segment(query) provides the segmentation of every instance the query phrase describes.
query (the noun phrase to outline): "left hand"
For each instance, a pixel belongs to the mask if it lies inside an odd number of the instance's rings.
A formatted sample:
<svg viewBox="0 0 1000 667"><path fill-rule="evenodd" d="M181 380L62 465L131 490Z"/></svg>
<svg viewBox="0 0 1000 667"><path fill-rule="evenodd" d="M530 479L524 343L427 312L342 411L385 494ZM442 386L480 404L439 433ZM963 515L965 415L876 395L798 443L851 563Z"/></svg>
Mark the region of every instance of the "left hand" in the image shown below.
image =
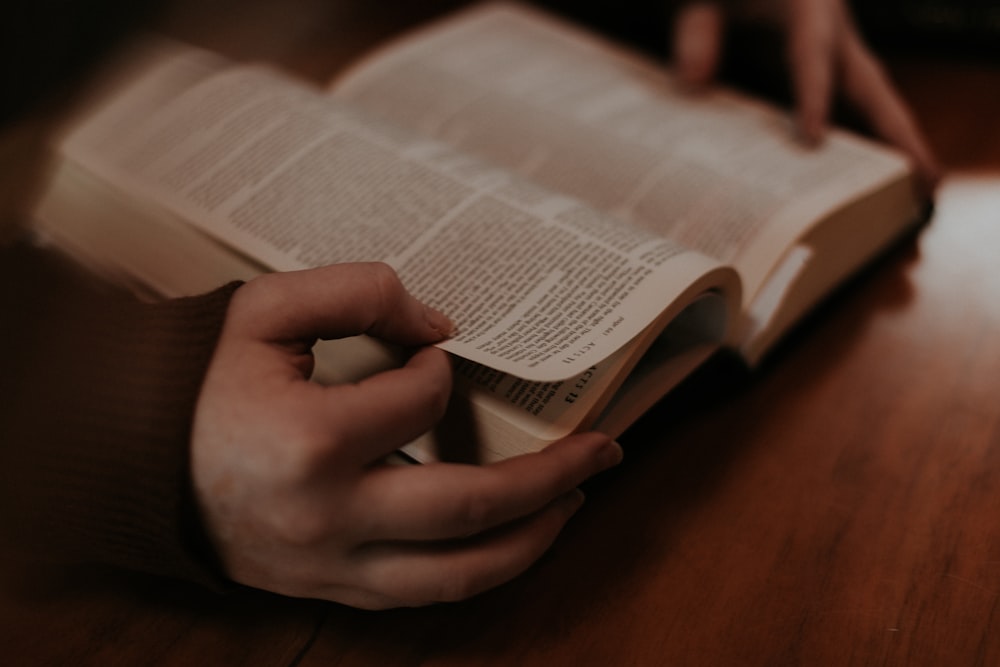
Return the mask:
<svg viewBox="0 0 1000 667"><path fill-rule="evenodd" d="M191 476L205 532L227 576L240 583L291 596L319 598L370 609L421 605L469 597L517 576L544 553L583 500L577 485L620 460L621 448L600 433L571 435L536 453L521 455L487 466L439 463L416 466L384 466L384 457L435 426L444 413L452 386L451 366L444 351L426 345L445 339L452 327L446 317L412 298L389 266L370 262L259 276L235 292L198 401L191 441ZM317 337L332 338L363 333L418 349L404 365L353 383L323 386L309 380L313 362L311 348Z"/></svg>

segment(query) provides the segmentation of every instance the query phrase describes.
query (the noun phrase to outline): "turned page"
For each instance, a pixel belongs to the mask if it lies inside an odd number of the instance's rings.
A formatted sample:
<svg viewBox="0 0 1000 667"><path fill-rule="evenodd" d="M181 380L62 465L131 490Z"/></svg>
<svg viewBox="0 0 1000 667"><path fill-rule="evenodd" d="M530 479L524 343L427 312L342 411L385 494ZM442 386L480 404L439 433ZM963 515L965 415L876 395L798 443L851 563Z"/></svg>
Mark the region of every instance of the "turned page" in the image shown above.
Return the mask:
<svg viewBox="0 0 1000 667"><path fill-rule="evenodd" d="M863 140L834 130L820 149L800 146L784 113L721 89L685 95L662 69L532 9L504 3L475 8L390 45L346 72L331 87L331 96L504 165L553 190L566 193L644 229L670 238L736 267L743 280L745 304L750 303L787 250L825 214L848 199L883 185L907 172L906 160Z"/></svg>
<svg viewBox="0 0 1000 667"><path fill-rule="evenodd" d="M292 80L263 68L237 66L205 80L136 118L113 101L66 140L64 154L98 176L149 199L274 270L291 270L339 262L382 260L394 267L412 294L447 313L459 326L455 337L440 346L463 357L530 380L556 381L581 373L630 342L678 298L693 300L699 292L719 287L738 300L736 275L705 257L641 229L625 227L573 199L551 195L511 174L446 147L365 117ZM141 85L155 89L156 82L146 77Z"/></svg>

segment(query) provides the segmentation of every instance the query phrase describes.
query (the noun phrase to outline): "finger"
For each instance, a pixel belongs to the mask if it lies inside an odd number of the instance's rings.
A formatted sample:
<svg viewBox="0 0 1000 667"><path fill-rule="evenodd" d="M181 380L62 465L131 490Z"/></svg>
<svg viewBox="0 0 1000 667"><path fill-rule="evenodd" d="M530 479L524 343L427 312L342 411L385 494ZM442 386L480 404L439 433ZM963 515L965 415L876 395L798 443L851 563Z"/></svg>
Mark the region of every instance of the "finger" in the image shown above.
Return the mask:
<svg viewBox="0 0 1000 667"><path fill-rule="evenodd" d="M673 41L674 59L678 75L684 83L697 86L706 84L713 79L717 71L722 49L723 14L719 6L713 2L698 1L684 6L679 10L675 19Z"/></svg>
<svg viewBox="0 0 1000 667"><path fill-rule="evenodd" d="M832 92L834 67L836 54L835 43L840 15L836 10L836 3L831 0L792 0L790 6L789 57L797 104L798 127L803 137L807 142L817 142L822 139L827 120Z"/></svg>
<svg viewBox="0 0 1000 667"><path fill-rule="evenodd" d="M317 388L322 393L323 409L316 412L324 415L333 432L337 432L342 442L353 450L354 463L362 465L370 463L396 450L429 430L443 417L452 388L452 373L447 354L437 348L427 347L416 352L403 367L382 372L356 383Z"/></svg>
<svg viewBox="0 0 1000 667"><path fill-rule="evenodd" d="M311 586L286 594L297 597L326 600L346 605L355 608L373 611L416 606L412 603L355 586L331 585L333 586Z"/></svg>
<svg viewBox="0 0 1000 667"><path fill-rule="evenodd" d="M360 482L351 514L365 519L357 524L359 540L432 540L468 537L535 512L593 475L621 461L621 448L601 433L576 434L555 443L540 452L511 458L489 466L474 466L455 464L431 464L409 467L387 467L374 470Z"/></svg>
<svg viewBox="0 0 1000 667"><path fill-rule="evenodd" d="M382 263L355 263L333 265L317 269L264 275L243 286L235 293L230 316L235 327L251 336L264 340L283 341L322 338L336 338L365 333L401 344L412 345L440 341L450 333L453 325L444 315L418 301L407 292L393 270Z"/></svg>
<svg viewBox="0 0 1000 667"><path fill-rule="evenodd" d="M335 566L331 565L330 559L324 557L321 562L316 561L301 569L293 569L293 573L259 573L249 576L235 576L234 580L249 586L266 590L290 597L328 600L361 609L374 610L381 610L401 607L414 606L412 603L361 587L352 581L357 578L352 571L342 572ZM352 583L329 582L331 572L338 574L341 579Z"/></svg>
<svg viewBox="0 0 1000 667"><path fill-rule="evenodd" d="M549 548L565 524L583 502L583 494L574 490L556 499L530 517L491 533L471 540L433 544L419 543L381 543L368 545L357 553L365 562L360 569L362 581L367 589L414 606L465 599L508 581L524 571Z"/></svg>
<svg viewBox="0 0 1000 667"><path fill-rule="evenodd" d="M926 195L931 195L940 178L940 171L935 158L908 107L896 90L879 61L865 45L852 27L845 36L843 49L844 89L847 98L867 119L875 133L906 152L914 162Z"/></svg>

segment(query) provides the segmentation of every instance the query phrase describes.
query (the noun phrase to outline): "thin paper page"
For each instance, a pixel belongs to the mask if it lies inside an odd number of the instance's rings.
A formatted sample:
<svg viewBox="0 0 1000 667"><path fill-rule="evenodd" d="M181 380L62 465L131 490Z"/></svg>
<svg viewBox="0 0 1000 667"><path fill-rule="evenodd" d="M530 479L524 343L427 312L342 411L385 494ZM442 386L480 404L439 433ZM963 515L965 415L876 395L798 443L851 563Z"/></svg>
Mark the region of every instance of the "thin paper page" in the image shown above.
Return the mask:
<svg viewBox="0 0 1000 667"><path fill-rule="evenodd" d="M640 228L625 227L571 199L550 194L513 176L436 142L415 138L393 127L374 122L293 83L262 70L247 68L221 74L191 89L148 116L123 123L113 107L106 114L117 119L118 139L113 145L95 145L92 138L106 135L107 127L99 116L66 142L66 154L111 181L125 183L250 256L279 271L343 262L380 260L393 265L412 294L449 314L458 324L458 335L440 346L466 358L531 380L560 380L578 374L625 345L683 291L717 264Z"/></svg>
<svg viewBox="0 0 1000 667"><path fill-rule="evenodd" d="M751 308L747 313L745 322L746 330L743 335L750 341L763 330L767 328L783 301L789 289L807 265L813 253L813 249L804 245L798 245L791 249L779 265L772 273L767 281L759 292Z"/></svg>
<svg viewBox="0 0 1000 667"><path fill-rule="evenodd" d="M905 162L896 155L874 149L867 143L834 131L819 151L796 143L786 116L773 109L720 90L696 96L679 93L666 73L531 9L501 5L473 10L388 47L351 70L332 87L332 95L411 128L502 164L553 190L577 197L600 209L736 267L744 282L744 301L748 305L784 251L827 210L853 194L905 171Z"/></svg>

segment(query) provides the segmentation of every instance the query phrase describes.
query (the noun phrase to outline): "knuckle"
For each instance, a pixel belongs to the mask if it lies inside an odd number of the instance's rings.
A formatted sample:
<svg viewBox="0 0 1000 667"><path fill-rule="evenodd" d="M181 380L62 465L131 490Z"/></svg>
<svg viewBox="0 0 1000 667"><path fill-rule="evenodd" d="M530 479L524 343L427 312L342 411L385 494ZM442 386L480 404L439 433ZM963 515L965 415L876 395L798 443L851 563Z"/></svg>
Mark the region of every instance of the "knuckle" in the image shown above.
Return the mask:
<svg viewBox="0 0 1000 667"><path fill-rule="evenodd" d="M317 427L313 428L304 426L299 428L298 434L290 436L282 450L282 459L281 474L286 483L300 485L308 482L323 471L335 465L338 453L344 449L341 439L337 434Z"/></svg>
<svg viewBox="0 0 1000 667"><path fill-rule="evenodd" d="M252 325L256 323L264 314L271 313L283 306L285 299L285 290L282 286L287 277L282 274L264 274L251 279L239 287L233 294L229 308L229 317L234 318L238 323Z"/></svg>
<svg viewBox="0 0 1000 667"><path fill-rule="evenodd" d="M263 454L258 459L259 473L273 480L279 488L292 489L299 488L332 470L340 469L347 448L348 436L342 431L330 428L326 422L310 412L308 406L296 401L284 401L275 408L284 411L283 419L259 439L256 449Z"/></svg>
<svg viewBox="0 0 1000 667"><path fill-rule="evenodd" d="M279 460L275 462L272 468L275 490L273 508L269 518L268 531L285 544L300 548L312 548L328 540L338 529L338 514L332 510L335 503L316 500L330 498L329 489L321 485L325 472L334 466L336 448L312 438L287 441Z"/></svg>
<svg viewBox="0 0 1000 667"><path fill-rule="evenodd" d="M383 262L372 262L367 264L369 279L377 293L379 302L384 305L391 306L397 301L404 290L397 273L391 266Z"/></svg>
<svg viewBox="0 0 1000 667"><path fill-rule="evenodd" d="M286 511L278 513L271 519L270 532L286 545L301 549L311 549L327 541L333 533L334 529L333 523L326 512L296 503Z"/></svg>

